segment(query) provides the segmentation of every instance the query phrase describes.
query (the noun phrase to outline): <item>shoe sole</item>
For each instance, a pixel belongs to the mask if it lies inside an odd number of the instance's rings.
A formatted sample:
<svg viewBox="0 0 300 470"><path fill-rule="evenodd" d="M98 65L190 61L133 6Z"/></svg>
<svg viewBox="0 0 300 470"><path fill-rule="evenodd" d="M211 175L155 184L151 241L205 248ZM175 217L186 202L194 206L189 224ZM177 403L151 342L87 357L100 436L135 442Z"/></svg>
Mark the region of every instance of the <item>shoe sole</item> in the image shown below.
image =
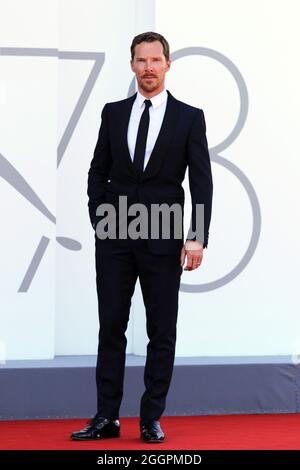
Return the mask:
<svg viewBox="0 0 300 470"><path fill-rule="evenodd" d="M151 443L149 444L156 443L163 443L165 439L164 438L162 439L153 439L147 440L141 437L142 442L147 443Z"/></svg>
<svg viewBox="0 0 300 470"><path fill-rule="evenodd" d="M81 441L85 441L98 440L110 438L118 438L122 436L119 434L117 435L105 435L98 437L92 438L88 438L72 437L71 435L71 440Z"/></svg>

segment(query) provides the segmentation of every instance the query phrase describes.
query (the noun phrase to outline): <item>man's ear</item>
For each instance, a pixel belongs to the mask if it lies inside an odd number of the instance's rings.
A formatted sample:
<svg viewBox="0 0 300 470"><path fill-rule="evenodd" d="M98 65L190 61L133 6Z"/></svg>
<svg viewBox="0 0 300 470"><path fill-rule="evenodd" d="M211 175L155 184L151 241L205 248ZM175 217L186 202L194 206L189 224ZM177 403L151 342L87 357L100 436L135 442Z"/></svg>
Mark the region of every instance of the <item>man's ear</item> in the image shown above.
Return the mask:
<svg viewBox="0 0 300 470"><path fill-rule="evenodd" d="M133 62L131 58L130 63L131 69L134 73L133 65Z"/></svg>

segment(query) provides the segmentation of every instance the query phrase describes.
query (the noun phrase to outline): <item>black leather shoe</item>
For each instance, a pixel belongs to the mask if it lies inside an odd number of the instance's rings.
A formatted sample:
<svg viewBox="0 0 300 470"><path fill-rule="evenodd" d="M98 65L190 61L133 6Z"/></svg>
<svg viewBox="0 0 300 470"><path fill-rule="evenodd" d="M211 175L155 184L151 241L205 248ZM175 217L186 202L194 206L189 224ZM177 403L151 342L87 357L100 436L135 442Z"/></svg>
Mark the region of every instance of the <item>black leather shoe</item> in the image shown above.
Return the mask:
<svg viewBox="0 0 300 470"><path fill-rule="evenodd" d="M164 441L164 437L165 437L164 433L161 428L160 425L159 421L155 420L140 420L140 424L141 438L144 442L151 443L159 443Z"/></svg>
<svg viewBox="0 0 300 470"><path fill-rule="evenodd" d="M81 430L77 432L71 433L71 440L95 440L99 439L108 438L120 437L120 423L118 419L105 418L97 415L96 413L95 417L88 421L88 426Z"/></svg>

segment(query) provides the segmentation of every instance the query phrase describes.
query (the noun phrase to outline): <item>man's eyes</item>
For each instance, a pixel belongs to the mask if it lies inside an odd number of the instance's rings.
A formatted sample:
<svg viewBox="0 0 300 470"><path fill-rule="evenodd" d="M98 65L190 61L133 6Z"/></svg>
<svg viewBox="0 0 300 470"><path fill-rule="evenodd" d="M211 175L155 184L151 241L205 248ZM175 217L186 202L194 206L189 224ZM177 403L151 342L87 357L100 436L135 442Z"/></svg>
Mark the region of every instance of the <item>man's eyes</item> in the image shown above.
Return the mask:
<svg viewBox="0 0 300 470"><path fill-rule="evenodd" d="M145 59L138 59L138 62L145 62ZM158 58L154 58L153 61L159 61L162 59Z"/></svg>

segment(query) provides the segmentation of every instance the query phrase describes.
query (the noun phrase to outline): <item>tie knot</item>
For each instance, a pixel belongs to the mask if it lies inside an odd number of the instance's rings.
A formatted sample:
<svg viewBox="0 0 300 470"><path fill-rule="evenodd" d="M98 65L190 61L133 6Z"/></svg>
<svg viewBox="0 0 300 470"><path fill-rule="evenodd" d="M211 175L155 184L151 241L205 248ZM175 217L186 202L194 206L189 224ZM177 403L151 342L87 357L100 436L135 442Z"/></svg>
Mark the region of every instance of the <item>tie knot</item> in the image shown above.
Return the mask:
<svg viewBox="0 0 300 470"><path fill-rule="evenodd" d="M147 108L148 108L152 105L151 100L145 99L144 101L146 109Z"/></svg>

